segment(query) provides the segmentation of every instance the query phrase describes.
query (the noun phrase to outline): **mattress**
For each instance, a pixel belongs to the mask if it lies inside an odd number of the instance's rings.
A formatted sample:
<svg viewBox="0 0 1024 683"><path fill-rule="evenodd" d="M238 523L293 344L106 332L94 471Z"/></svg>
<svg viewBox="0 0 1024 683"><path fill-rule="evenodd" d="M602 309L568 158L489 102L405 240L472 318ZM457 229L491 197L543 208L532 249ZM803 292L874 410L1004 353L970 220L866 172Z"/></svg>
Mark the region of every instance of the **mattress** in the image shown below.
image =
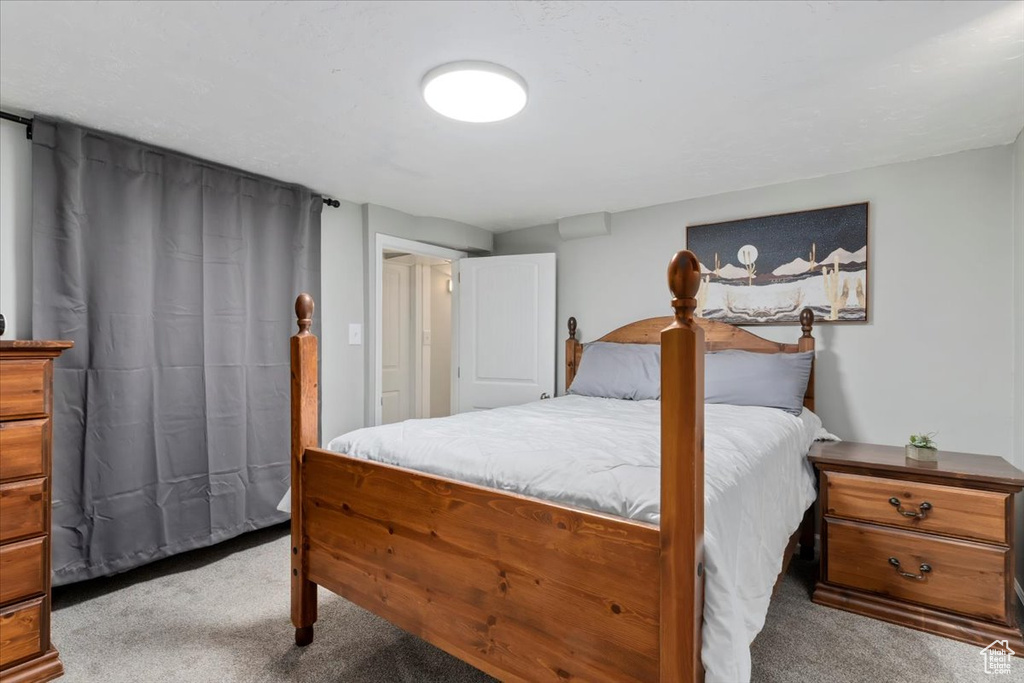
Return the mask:
<svg viewBox="0 0 1024 683"><path fill-rule="evenodd" d="M567 396L523 405L360 429L331 440L329 450L560 503L657 524L660 516L660 402ZM708 681L749 681L751 670L749 645L763 626L774 583L780 571L784 549L816 496L813 472L805 456L821 427L820 418L806 409L799 417L771 408L707 404L705 412L705 595L702 656Z"/></svg>

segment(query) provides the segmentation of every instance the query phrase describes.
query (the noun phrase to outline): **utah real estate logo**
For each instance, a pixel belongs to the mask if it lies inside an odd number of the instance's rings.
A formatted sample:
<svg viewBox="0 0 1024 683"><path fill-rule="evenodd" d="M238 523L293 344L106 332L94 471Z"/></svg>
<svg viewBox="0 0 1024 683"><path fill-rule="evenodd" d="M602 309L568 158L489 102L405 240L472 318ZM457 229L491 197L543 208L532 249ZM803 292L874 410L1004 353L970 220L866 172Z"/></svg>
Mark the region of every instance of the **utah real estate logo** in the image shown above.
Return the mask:
<svg viewBox="0 0 1024 683"><path fill-rule="evenodd" d="M994 675L1009 674L1011 670L1011 660L1016 653L1010 648L1007 640L997 640L986 647L982 649L980 653L984 659L984 673Z"/></svg>

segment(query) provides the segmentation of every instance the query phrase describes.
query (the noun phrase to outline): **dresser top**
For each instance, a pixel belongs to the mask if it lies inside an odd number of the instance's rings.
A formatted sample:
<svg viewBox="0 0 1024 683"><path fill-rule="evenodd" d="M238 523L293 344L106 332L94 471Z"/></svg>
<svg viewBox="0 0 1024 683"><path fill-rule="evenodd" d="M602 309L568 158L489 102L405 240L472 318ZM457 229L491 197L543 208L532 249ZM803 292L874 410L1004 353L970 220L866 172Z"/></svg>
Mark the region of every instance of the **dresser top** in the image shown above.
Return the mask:
<svg viewBox="0 0 1024 683"><path fill-rule="evenodd" d="M48 357L52 358L58 356L64 351L74 346L74 342L67 340L0 340L0 357L7 358Z"/></svg>
<svg viewBox="0 0 1024 683"><path fill-rule="evenodd" d="M911 475L918 475L928 479L944 479L975 482L984 482L1018 487L1024 487L1024 473L1002 458L995 456L963 453L939 450L935 462L917 461L906 457L905 448L852 442L816 442L811 448L808 457L814 464L867 469Z"/></svg>

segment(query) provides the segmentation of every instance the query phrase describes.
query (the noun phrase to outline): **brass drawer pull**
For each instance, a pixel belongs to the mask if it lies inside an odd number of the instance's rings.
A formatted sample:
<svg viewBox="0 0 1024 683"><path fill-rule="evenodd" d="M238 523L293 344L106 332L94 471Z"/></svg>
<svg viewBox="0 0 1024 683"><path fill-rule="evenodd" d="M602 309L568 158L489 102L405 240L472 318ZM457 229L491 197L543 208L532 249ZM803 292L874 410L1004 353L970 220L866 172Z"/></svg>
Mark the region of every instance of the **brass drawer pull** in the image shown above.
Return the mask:
<svg viewBox="0 0 1024 683"><path fill-rule="evenodd" d="M932 505L926 501L922 502L919 506L919 511L916 512L903 509L901 502L896 496L889 499L889 503L896 508L897 512L906 517L924 519L929 511L932 509Z"/></svg>
<svg viewBox="0 0 1024 683"><path fill-rule="evenodd" d="M920 574L916 574L904 571L901 568L900 561L895 557L890 557L888 560L889 564L893 566L898 574L906 578L918 580L924 580L926 574L930 573L932 570L931 566L927 564L921 564L919 568Z"/></svg>

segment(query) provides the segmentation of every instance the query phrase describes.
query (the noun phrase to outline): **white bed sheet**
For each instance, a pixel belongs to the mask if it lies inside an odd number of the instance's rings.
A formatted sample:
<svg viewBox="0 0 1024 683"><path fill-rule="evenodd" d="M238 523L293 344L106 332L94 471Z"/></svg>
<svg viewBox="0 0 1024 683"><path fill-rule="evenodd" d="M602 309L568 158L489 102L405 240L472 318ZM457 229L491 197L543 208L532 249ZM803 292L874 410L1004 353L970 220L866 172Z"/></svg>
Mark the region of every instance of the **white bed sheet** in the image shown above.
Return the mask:
<svg viewBox="0 0 1024 683"><path fill-rule="evenodd" d="M627 401L576 396L567 396L518 406L356 430L332 440L327 448L348 455L400 466L543 499L653 523L659 522L660 492L660 403L656 401ZM813 472L805 456L821 427L820 419L807 409L798 417L776 409L707 404L705 414L705 562L706 572L702 656L709 683L749 681L751 670L749 645L763 626L784 549L816 495Z"/></svg>

